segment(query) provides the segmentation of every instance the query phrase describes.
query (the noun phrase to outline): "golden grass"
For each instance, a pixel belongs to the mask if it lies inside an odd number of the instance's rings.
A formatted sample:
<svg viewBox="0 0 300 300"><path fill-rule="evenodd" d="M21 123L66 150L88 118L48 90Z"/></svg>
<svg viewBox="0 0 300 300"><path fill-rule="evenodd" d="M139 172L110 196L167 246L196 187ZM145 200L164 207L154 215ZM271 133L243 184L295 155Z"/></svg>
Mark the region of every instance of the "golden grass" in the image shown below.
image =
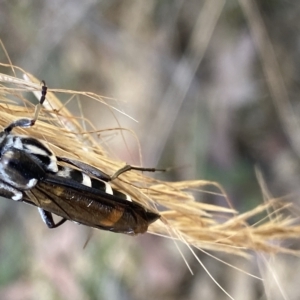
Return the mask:
<svg viewBox="0 0 300 300"><path fill-rule="evenodd" d="M167 236L201 249L214 250L238 255L247 256L250 250L271 253L283 252L299 255L299 251L289 249L282 243L289 239L298 239L300 232L300 226L296 224L297 219L290 214L293 204L274 199L268 200L251 210L243 213L237 212L232 206L224 190L218 183L202 180L198 180L175 182L165 182L157 180L135 171L130 171L123 174L117 179L112 182L115 187L124 191L147 207L157 211L161 214L161 219L153 224L148 228L150 233ZM85 131L78 120L68 112L56 96L60 93L64 93L86 97L86 101L93 99L103 104L108 105L103 97L92 93L49 89L47 96L48 101L35 126L27 129L15 128L14 132L18 134L25 134L42 140L47 143L56 155L73 158L94 166L102 170L108 174L112 174L125 165L123 162L112 159L90 132ZM19 68L13 67L16 71L26 75L27 81L0 73L0 126L3 127L21 117L33 117L35 107L24 98L23 91L35 91L38 97L41 88L37 80L29 74ZM195 201L193 193L214 193L224 198L224 206L212 205ZM250 218L260 221L250 226L248 222ZM0 64L4 68L13 66Z"/></svg>

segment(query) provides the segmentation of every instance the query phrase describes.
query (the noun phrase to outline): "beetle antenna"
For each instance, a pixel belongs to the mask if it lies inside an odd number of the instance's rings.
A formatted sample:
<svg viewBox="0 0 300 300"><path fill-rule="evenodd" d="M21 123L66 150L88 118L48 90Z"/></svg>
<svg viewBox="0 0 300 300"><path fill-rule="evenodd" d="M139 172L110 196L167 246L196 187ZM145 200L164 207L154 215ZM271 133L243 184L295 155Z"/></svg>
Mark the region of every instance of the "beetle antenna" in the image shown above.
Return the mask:
<svg viewBox="0 0 300 300"><path fill-rule="evenodd" d="M44 80L40 83L42 83L42 87L41 96L39 103L36 105L35 110L34 118L32 119L25 118L19 119L15 121L10 124L5 128L4 129L5 134L9 134L13 129L13 128L17 127L26 128L30 127L34 125L39 115L42 105L46 98L47 91L47 87L45 82Z"/></svg>

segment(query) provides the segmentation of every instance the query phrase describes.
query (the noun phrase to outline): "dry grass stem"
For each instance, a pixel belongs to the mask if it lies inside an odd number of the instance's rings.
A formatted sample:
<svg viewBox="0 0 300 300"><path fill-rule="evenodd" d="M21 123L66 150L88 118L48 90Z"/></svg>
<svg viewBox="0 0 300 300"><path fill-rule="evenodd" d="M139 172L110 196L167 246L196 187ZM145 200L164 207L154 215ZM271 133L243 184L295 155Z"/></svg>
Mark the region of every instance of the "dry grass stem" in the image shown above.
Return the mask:
<svg viewBox="0 0 300 300"><path fill-rule="evenodd" d="M270 200L244 213L237 212L232 206L223 189L218 183L201 180L174 182L162 182L135 171L131 171L123 174L117 179L112 182L115 187L123 190L139 202L161 214L161 219L149 227L149 232L170 237L202 249L221 251L233 254L246 256L248 250L272 253L282 252L296 254L300 251L287 249L282 242L290 239L298 239L300 232L300 226L296 224L297 219L289 214L290 204L277 200ZM112 159L100 145L99 140L82 128L80 121L69 113L67 109L58 99L58 90L49 89L47 96L48 101L35 126L28 129L15 128L14 133L28 135L40 139L47 143L56 155L73 158L94 166L109 174L113 174L117 170L124 166L123 162ZM25 99L24 91L34 91L39 98L40 84L31 75L15 67L17 71L25 74L25 80L3 74L0 74L0 126L3 127L20 117L33 117L35 106ZM195 193L201 194L210 193L223 197L225 205L219 206L196 201L194 197ZM75 94L81 97L86 97L85 101L95 100L109 107L112 112L114 108L109 106L103 97L91 93L60 90L59 91L70 95L71 102ZM83 120L93 131L97 131L87 120Z"/></svg>

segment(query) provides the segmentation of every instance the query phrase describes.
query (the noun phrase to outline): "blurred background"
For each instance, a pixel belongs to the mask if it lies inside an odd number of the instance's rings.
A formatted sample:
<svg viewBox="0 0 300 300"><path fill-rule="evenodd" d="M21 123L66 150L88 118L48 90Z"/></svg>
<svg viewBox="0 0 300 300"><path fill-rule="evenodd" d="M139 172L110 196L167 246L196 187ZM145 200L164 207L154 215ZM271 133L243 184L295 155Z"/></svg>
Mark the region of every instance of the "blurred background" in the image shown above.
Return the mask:
<svg viewBox="0 0 300 300"><path fill-rule="evenodd" d="M253 207L264 201L253 167L259 167L273 197L288 197L297 204L299 200L300 165L299 96L300 66L300 2L284 0L189 0L158 1L118 0L74 0L30 1L0 0L0 37L6 48L13 63L47 82L48 87L89 91L106 96L108 102L138 121L136 122L97 103L72 101L68 108L76 115L84 115L99 129L115 128L121 126L135 130L143 153L140 162L138 142L129 134L125 134L125 143L119 131L107 134L110 155L127 163L155 167L174 167L170 173L155 176L167 180L203 179L217 181L223 185L235 206L241 212ZM95 230L91 240L84 250L83 246L90 233L89 229L69 223L56 230L48 230L32 207L1 199L0 206L0 299L21 300L38 299L142 299L191 299L229 299L216 285L185 246L180 247L194 273L192 276L172 241L149 235L134 238ZM212 253L241 269L263 278L264 282L229 267L197 250L198 256L212 275L234 299L299 299L300 291L298 282L299 258L278 255L272 258L256 253L248 260L216 253ZM4 52L0 50L0 62L7 63ZM219 198L209 197L206 201L217 204Z"/></svg>

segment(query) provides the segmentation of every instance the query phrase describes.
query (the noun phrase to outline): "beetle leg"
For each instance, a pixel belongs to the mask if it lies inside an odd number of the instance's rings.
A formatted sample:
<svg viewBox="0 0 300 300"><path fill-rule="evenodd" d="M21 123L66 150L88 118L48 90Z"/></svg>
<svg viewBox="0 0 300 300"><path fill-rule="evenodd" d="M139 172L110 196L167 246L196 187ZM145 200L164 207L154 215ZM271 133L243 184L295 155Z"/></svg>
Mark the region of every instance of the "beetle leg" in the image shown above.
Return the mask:
<svg viewBox="0 0 300 300"><path fill-rule="evenodd" d="M51 213L41 208L38 208L38 210L42 219L47 226L48 228L53 229L51 228L56 228L58 227L67 221L67 219L63 218L57 223L54 222L53 217Z"/></svg>

